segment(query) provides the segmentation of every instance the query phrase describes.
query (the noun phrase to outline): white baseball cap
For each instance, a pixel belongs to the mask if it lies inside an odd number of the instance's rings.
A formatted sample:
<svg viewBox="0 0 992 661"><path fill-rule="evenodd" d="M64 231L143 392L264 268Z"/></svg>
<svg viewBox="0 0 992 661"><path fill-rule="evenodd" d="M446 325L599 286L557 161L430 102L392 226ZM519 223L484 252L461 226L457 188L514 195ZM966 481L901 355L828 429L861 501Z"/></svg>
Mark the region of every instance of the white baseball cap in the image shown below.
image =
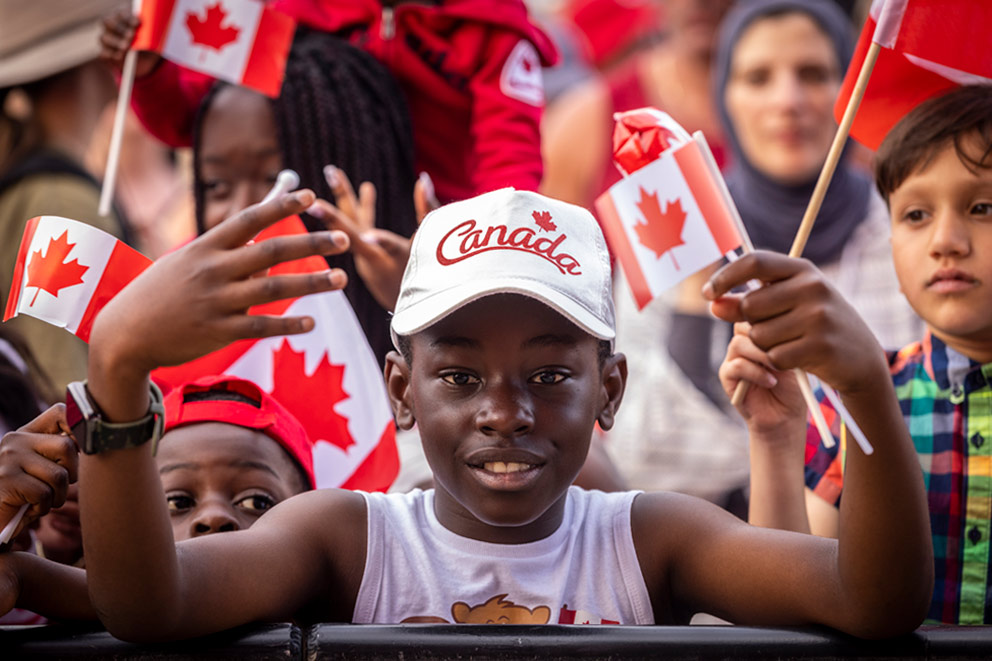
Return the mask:
<svg viewBox="0 0 992 661"><path fill-rule="evenodd" d="M471 302L492 294L521 294L541 301L596 338L613 341L615 334L615 317L611 291L610 263L605 241L597 222L586 209L530 192L505 188L441 207L426 217L414 237L391 327L393 342L397 345L397 337L415 334Z"/></svg>

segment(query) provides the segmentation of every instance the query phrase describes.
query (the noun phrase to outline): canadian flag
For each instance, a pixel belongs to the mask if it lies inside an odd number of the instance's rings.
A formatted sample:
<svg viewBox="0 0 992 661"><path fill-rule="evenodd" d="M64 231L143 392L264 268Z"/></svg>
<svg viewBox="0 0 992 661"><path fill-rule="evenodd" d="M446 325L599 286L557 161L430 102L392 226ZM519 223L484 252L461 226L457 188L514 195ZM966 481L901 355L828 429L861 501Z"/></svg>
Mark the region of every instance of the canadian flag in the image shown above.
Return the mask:
<svg viewBox="0 0 992 661"><path fill-rule="evenodd" d="M87 342L97 312L130 281L151 264L151 260L110 235L83 222L55 216L34 217L27 222L20 246L3 321L22 313L65 328Z"/></svg>
<svg viewBox="0 0 992 661"><path fill-rule="evenodd" d="M643 309L652 299L690 275L742 247L744 243L730 200L700 133L695 138L668 149L657 158L618 182L596 200L595 204L607 242L621 264L639 310Z"/></svg>
<svg viewBox="0 0 992 661"><path fill-rule="evenodd" d="M144 0L140 11L141 23L132 45L132 49L154 51L181 65L226 81L247 86L272 97L279 96L287 59L295 29L295 21L288 16L270 8L257 0Z"/></svg>
<svg viewBox="0 0 992 661"><path fill-rule="evenodd" d="M890 129L919 103L960 85L971 84L992 84L992 50L987 47L987 34L992 25L992 3L984 0L874 0L835 105L835 116L839 122L848 104L861 68L872 42L878 43L881 48L851 129L851 136L871 149L876 149Z"/></svg>
<svg viewBox="0 0 992 661"><path fill-rule="evenodd" d="M153 378L166 390L204 375L229 374L250 380L275 397L305 426L313 444L314 468L317 488L338 487L371 491L386 491L400 470L395 438L395 427L380 368L350 305L342 291L333 291L270 303L250 309L249 313L279 315L309 315L315 320L315 327L307 334L242 341L184 365L156 370ZM327 263L320 257L311 257L277 265L269 270L273 274L303 273L327 270ZM288 234L307 233L301 220L295 216L283 220L262 232L255 241Z"/></svg>

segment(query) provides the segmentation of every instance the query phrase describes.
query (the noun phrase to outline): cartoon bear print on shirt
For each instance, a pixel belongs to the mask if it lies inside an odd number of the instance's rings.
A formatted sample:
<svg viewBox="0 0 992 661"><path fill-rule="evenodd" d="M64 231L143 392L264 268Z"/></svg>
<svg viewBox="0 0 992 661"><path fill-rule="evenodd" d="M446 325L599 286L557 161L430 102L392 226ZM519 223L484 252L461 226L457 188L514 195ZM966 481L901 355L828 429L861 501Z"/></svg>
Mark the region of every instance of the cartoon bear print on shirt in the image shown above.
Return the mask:
<svg viewBox="0 0 992 661"><path fill-rule="evenodd" d="M455 602L451 610L453 623L485 624L545 624L549 622L552 610L547 606L538 606L532 609L514 603L505 599L508 594L500 594L489 599L483 604L472 606L464 602ZM404 619L401 623L449 623L444 618L433 616L412 616Z"/></svg>

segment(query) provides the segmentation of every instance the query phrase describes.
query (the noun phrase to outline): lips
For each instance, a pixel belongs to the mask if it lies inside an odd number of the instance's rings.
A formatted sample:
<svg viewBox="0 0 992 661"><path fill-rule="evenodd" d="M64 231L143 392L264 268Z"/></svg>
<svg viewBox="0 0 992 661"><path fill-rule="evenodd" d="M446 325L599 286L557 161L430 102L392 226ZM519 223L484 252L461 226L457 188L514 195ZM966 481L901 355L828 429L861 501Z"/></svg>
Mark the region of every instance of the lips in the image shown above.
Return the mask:
<svg viewBox="0 0 992 661"><path fill-rule="evenodd" d="M536 480L545 462L541 457L526 451L511 449L498 449L488 448L469 453L466 462L477 479L489 488L501 490L516 490L525 488Z"/></svg>
<svg viewBox="0 0 992 661"><path fill-rule="evenodd" d="M950 268L944 268L937 271L926 281L925 285L927 289L936 293L954 293L968 290L975 286L978 282L976 278L969 273L960 269Z"/></svg>

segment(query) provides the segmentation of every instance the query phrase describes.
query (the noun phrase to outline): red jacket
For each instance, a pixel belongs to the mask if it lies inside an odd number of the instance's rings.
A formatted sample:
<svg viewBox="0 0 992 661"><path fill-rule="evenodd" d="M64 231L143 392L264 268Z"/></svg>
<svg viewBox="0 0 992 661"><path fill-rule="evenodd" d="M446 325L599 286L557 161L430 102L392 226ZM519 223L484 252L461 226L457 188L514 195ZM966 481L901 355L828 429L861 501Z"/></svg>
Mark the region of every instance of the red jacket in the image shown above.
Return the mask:
<svg viewBox="0 0 992 661"><path fill-rule="evenodd" d="M535 191L542 177L539 126L543 103L540 67L554 64L558 55L548 37L530 22L522 0L447 0L435 6L404 2L392 9L384 8L378 0L274 0L272 6L311 27L339 34L378 59L391 71L404 91L412 118L417 167L430 173L441 201L460 199L507 185ZM172 146L189 146L192 123L200 101L213 81L207 77L164 61L154 72L136 81L132 101L135 112L151 133Z"/></svg>

